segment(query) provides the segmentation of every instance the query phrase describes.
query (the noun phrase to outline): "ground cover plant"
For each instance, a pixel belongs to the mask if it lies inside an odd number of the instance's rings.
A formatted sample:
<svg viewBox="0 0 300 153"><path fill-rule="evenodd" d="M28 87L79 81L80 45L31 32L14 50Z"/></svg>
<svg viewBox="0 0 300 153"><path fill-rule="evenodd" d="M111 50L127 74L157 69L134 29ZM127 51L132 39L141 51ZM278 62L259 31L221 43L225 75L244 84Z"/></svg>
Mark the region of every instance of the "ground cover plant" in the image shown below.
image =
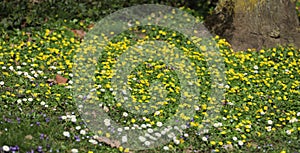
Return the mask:
<svg viewBox="0 0 300 153"><path fill-rule="evenodd" d="M209 89L211 85L210 74L202 50L195 50L193 43L178 33L159 27L137 27L116 37L99 60L94 78L98 86L94 87L101 102L99 108L105 109L111 117L128 127L154 128L163 124L166 118L173 115L176 109L180 91L179 81L172 67L166 67L163 62L153 61L148 61L136 67L129 77L132 90L132 98L139 102L150 100L148 89L153 80L158 79L165 87L168 92L166 97L169 101L161 102L164 107L154 112L149 116L136 116L122 108L122 103L114 101L112 88L109 82L114 63L114 58L127 48L139 41L154 40L165 40L183 50L193 62L198 76L201 80L199 87L202 98L195 109L196 113L194 117L188 120L187 129L179 136L169 143L155 149L145 150L139 152L299 152L300 119L300 50L296 49L291 46L273 48L256 51L233 52L228 43L217 36L214 38L224 59L226 78L226 83L219 86L226 91L220 114L216 120L210 121L212 126L203 133L199 133L199 129L203 129L202 119L211 108L206 103L211 100ZM73 60L80 46L82 30L74 31L74 28L88 30L92 23L88 20L67 20L46 24L38 28L13 29L13 31L2 36L0 42L0 147L0 152L125 152L132 151L112 142L99 139L99 134L109 138L110 133L95 133L90 131L82 119L77 106L74 102L72 92L74 84L72 70L75 64Z"/></svg>

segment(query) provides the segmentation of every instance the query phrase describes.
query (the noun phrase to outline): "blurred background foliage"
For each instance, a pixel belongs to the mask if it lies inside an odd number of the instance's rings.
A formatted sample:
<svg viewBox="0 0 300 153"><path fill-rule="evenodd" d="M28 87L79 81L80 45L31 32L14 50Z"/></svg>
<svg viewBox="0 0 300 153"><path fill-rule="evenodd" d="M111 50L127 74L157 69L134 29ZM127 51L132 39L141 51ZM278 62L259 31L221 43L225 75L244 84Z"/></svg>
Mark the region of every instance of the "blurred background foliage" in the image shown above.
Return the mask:
<svg viewBox="0 0 300 153"><path fill-rule="evenodd" d="M218 0L125 0L59 0L0 0L0 29L2 33L7 30L11 30L16 28L31 27L37 27L42 25L48 22L55 21L56 24L58 20L65 20L63 19L78 21L84 20L85 21L97 21L109 14L115 11L123 8L141 4L159 4L166 5L179 8L180 7L184 8L190 13L195 16L200 16L205 18L214 9L217 4ZM300 0L296 0L298 1L296 9L300 14Z"/></svg>
<svg viewBox="0 0 300 153"><path fill-rule="evenodd" d="M127 1L121 0L0 0L1 4L0 9L0 27L1 27L7 30L8 29L37 26L42 25L46 22L54 20L56 21L62 19L62 20L66 19L71 20L75 19L78 20L86 20L97 21L107 15L115 11L123 8L132 6L140 4L161 4L175 7L179 8L180 7L189 8L189 12L194 15L199 16L206 16L210 10L214 8L218 0L125 0Z"/></svg>

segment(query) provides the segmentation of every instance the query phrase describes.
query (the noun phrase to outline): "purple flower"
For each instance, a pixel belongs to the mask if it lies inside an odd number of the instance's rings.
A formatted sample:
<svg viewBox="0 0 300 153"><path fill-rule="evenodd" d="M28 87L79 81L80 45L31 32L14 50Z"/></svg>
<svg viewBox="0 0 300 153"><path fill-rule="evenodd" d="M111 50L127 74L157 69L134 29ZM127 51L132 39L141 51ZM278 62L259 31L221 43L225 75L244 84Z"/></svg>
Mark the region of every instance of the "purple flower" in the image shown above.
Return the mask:
<svg viewBox="0 0 300 153"><path fill-rule="evenodd" d="M33 148L31 151L27 152L28 153L34 153L34 152Z"/></svg>
<svg viewBox="0 0 300 153"><path fill-rule="evenodd" d="M21 120L18 116L17 119L18 123L20 123L20 119Z"/></svg>
<svg viewBox="0 0 300 153"><path fill-rule="evenodd" d="M44 134L42 134L44 133L40 134L40 139L44 139Z"/></svg>
<svg viewBox="0 0 300 153"><path fill-rule="evenodd" d="M74 136L75 139L78 143L80 141L80 137L78 136Z"/></svg>
<svg viewBox="0 0 300 153"><path fill-rule="evenodd" d="M42 146L38 146L37 150L38 152L42 152Z"/></svg>
<svg viewBox="0 0 300 153"><path fill-rule="evenodd" d="M36 122L36 123L39 127L40 123L40 122Z"/></svg>
<svg viewBox="0 0 300 153"><path fill-rule="evenodd" d="M50 120L50 118L47 118L45 120L47 124Z"/></svg>

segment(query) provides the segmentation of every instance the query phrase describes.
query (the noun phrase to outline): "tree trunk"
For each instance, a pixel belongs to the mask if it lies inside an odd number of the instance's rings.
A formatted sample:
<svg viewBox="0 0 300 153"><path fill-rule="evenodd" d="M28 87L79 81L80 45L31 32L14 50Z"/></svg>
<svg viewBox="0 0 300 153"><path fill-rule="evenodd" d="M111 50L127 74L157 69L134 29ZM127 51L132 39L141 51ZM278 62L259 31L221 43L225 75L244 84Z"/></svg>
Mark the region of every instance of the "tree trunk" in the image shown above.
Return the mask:
<svg viewBox="0 0 300 153"><path fill-rule="evenodd" d="M220 0L213 14L207 17L205 24L208 29L215 34L227 39L235 51L251 49L258 49L275 47L278 45L288 45L292 44L299 49L300 45L300 35L299 20L296 11L296 0Z"/></svg>

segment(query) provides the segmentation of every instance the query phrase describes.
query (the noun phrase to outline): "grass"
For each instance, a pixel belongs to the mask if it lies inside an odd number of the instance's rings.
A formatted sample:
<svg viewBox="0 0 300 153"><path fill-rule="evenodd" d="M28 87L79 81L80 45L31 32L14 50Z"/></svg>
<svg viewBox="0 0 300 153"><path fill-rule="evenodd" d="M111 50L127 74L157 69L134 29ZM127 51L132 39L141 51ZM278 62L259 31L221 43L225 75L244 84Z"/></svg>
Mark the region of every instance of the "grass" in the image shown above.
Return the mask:
<svg viewBox="0 0 300 153"><path fill-rule="evenodd" d="M266 152L299 152L300 119L300 65L300 51L292 47L280 47L255 51L233 52L226 41L218 37L214 38L218 45L224 61L226 80L220 87L225 91L224 95L225 99L219 102L222 106L219 114L215 120L210 120L210 126L207 132L200 134L200 129L204 129L202 119L212 108L207 105L212 100L210 88L212 84L210 73L202 49L195 49L195 45L182 35L159 27L140 27L133 29L136 35L123 34L116 37L99 58L96 71L93 76L97 85L95 89L99 103L111 118L124 126L145 125L152 128L159 127L159 123L163 123L174 114L179 107L179 103L181 91L179 78L172 67L166 67L163 62L149 60L137 66L128 77L128 83L133 90L131 97L140 103L135 110L147 110L151 112L148 116L135 114L123 108L126 104L114 99L113 91L117 88L111 84L112 72L117 57L132 45L150 40L165 40L183 50L185 55L195 64L196 74L199 79L198 85L199 93L201 97L194 107L196 113L192 118L180 117L187 122L187 128L182 134L177 136L175 140L154 149L139 151L143 152ZM75 27L79 29L87 29L89 22L79 21L59 21L39 28L30 28L9 32L1 37L0 44L0 102L0 145L2 150L10 147L11 152L70 152L130 152L130 149L120 146L113 148L111 142L107 143L99 142L94 135L108 137L113 133L96 133L90 130L82 119L82 114L78 111L73 89L76 80L72 70L76 64L73 57L79 52L80 40L70 29ZM159 108L152 113L150 109L141 107L151 99L150 95L151 85L155 80L163 84L167 93L158 92L167 99L160 104L164 108ZM55 78L57 73L70 80L64 84L56 84L48 80Z"/></svg>

